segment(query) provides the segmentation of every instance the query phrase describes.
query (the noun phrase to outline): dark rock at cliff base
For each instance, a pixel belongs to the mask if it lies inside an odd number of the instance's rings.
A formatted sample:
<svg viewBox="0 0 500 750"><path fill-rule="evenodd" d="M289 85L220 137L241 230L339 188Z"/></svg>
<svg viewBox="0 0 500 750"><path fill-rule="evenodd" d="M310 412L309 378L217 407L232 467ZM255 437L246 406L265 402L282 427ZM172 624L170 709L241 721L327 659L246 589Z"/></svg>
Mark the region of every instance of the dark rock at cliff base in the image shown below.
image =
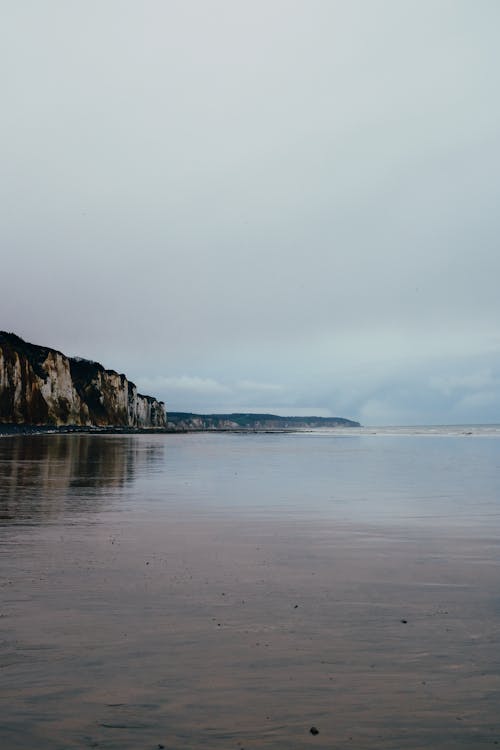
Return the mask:
<svg viewBox="0 0 500 750"><path fill-rule="evenodd" d="M139 394L135 385L122 374L106 369L99 363L79 358L71 358L54 349L31 344L12 333L0 332L0 424L23 425L41 425L93 427L166 428L166 416L164 404L152 397Z"/></svg>

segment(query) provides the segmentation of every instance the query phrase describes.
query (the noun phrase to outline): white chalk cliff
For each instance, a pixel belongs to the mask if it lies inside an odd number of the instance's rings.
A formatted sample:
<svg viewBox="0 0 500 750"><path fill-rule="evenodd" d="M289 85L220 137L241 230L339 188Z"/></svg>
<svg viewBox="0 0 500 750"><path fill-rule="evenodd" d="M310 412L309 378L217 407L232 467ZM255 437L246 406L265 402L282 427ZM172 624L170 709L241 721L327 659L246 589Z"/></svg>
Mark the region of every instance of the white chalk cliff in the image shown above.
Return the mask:
<svg viewBox="0 0 500 750"><path fill-rule="evenodd" d="M166 415L164 404L152 397L139 394L135 385L122 374L106 369L99 363L77 358L70 358L56 350L27 343L13 333L0 332L0 423L44 425L109 426L137 428L166 428Z"/></svg>

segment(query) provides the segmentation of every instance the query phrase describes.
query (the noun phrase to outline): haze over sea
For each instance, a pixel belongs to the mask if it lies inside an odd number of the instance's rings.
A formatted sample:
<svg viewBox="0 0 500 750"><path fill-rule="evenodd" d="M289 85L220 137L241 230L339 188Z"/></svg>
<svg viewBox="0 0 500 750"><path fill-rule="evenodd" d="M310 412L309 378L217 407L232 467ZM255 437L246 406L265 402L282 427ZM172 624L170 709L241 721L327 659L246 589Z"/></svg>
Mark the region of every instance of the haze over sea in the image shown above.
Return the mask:
<svg viewBox="0 0 500 750"><path fill-rule="evenodd" d="M285 434L51 435L0 438L0 655L1 697L0 746L6 750L65 750L69 748L227 750L266 748L448 749L489 747L500 742L500 609L498 591L500 556L500 425L474 426L348 429Z"/></svg>

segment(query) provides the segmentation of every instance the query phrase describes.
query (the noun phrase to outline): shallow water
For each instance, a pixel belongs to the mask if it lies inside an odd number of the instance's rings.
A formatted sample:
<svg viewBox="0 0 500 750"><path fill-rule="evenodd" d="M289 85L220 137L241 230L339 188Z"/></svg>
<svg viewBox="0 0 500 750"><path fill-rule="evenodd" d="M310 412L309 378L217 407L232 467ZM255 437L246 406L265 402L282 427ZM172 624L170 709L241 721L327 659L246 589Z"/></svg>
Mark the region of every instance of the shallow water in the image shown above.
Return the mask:
<svg viewBox="0 0 500 750"><path fill-rule="evenodd" d="M270 435L189 435L121 436L53 435L0 438L0 747L4 750L90 748L143 749L306 748L477 748L500 743L500 433L443 428L440 432L402 430Z"/></svg>

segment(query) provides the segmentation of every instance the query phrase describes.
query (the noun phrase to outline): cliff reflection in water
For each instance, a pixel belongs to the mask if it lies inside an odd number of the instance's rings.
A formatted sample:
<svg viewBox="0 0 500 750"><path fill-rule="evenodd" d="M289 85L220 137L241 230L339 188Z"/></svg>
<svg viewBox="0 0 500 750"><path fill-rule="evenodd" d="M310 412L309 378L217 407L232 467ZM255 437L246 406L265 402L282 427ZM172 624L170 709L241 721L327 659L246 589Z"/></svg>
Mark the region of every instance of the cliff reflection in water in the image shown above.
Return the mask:
<svg viewBox="0 0 500 750"><path fill-rule="evenodd" d="M13 437L0 440L0 523L50 520L61 514L98 511L104 498L117 494L129 483L133 481L138 471L146 471L162 460L164 451L164 442L132 436L57 435L38 435Z"/></svg>

